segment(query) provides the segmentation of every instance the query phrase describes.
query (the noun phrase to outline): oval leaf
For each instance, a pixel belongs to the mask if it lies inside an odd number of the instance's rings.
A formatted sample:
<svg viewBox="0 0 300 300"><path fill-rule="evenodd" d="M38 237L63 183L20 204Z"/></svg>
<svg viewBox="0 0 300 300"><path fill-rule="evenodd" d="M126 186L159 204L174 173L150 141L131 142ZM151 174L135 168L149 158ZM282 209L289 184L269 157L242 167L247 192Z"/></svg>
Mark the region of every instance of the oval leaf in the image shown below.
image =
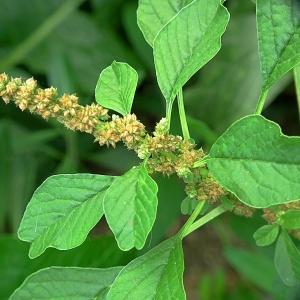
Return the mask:
<svg viewBox="0 0 300 300"><path fill-rule="evenodd" d="M274 224L270 225L266 225L261 227L255 232L253 236L255 240L257 246L262 246L260 247L271 245L276 239L279 233L279 227L277 224Z"/></svg>
<svg viewBox="0 0 300 300"><path fill-rule="evenodd" d="M96 101L101 105L106 108L111 109L123 115L126 115L130 113L137 85L138 79L138 75L136 71L130 66L126 63L117 62L113 62L112 65L103 70L100 75L96 86L95 95Z"/></svg>
<svg viewBox="0 0 300 300"><path fill-rule="evenodd" d="M229 20L229 14L225 7L220 4L220 0L213 0L209 1L203 0L195 0L190 4L183 8L158 34L154 42L154 58L158 82L161 90L168 103L172 102L178 92L186 82L220 50L221 44L221 37L224 32Z"/></svg>
<svg viewBox="0 0 300 300"><path fill-rule="evenodd" d="M106 299L107 292L110 286L122 268L123 267L118 267L106 269L80 268L73 267L53 267L49 268L43 269L29 276L19 288L11 295L10 300L16 300L49 299L47 300L58 299L102 300Z"/></svg>
<svg viewBox="0 0 300 300"><path fill-rule="evenodd" d="M219 138L213 146L210 152L210 158L207 163L209 169L214 177L223 187L236 195L241 201L250 206L258 208L263 208L278 204L286 203L300 199L300 137L290 137L283 135L279 126L275 123L257 115L248 116L236 122Z"/></svg>
<svg viewBox="0 0 300 300"><path fill-rule="evenodd" d="M300 252L296 247L292 240L286 232L282 231L277 241L275 252L275 266L282 280L286 285L290 286L294 286L299 284L300 280Z"/></svg>
<svg viewBox="0 0 300 300"><path fill-rule="evenodd" d="M155 220L158 200L157 195L158 187L154 180L149 176L145 167L143 165L138 167L134 167L122 176L118 177L113 183L107 191L104 201L104 209L106 218L109 225L115 236L121 250L129 250L135 247L140 250L144 245L147 237L152 227Z"/></svg>
<svg viewBox="0 0 300 300"><path fill-rule="evenodd" d="M183 273L184 269L183 254L181 242L177 237L165 241L154 248L144 255L139 257L128 264L119 274L113 284L107 296L107 300L143 299L173 299L182 300L186 299L183 283Z"/></svg>
<svg viewBox="0 0 300 300"><path fill-rule="evenodd" d="M164 25L173 17L184 7L189 4L193 0L177 0L173 1L151 0L140 0L137 12L137 19L138 25L142 32L145 38L149 45L153 47L153 43L155 38Z"/></svg>
<svg viewBox="0 0 300 300"><path fill-rule="evenodd" d="M29 257L34 258L42 254L47 247L52 247L62 250L70 249L79 246L85 240L88 233L98 222L103 214L103 199L105 192L113 180L114 177L88 174L76 174L72 175L59 175L50 177L35 191L30 202L27 207L20 226L18 233L20 239L32 243L30 248Z"/></svg>
<svg viewBox="0 0 300 300"><path fill-rule="evenodd" d="M300 210L290 210L288 211L280 217L280 224L285 228L289 230L299 229L300 227Z"/></svg>
<svg viewBox="0 0 300 300"><path fill-rule="evenodd" d="M296 65L300 62L300 4L299 0L257 0L257 26L258 32L259 50L263 80L263 89L268 89L279 79Z"/></svg>

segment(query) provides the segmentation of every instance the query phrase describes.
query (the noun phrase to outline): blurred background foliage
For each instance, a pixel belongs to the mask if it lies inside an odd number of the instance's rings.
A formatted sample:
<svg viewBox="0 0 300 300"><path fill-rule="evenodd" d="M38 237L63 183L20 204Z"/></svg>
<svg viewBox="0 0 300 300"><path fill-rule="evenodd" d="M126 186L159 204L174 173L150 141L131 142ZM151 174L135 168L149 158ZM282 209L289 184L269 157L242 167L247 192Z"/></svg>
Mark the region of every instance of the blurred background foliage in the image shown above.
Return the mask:
<svg viewBox="0 0 300 300"><path fill-rule="evenodd" d="M82 104L94 102L94 89L100 72L114 60L127 62L139 72L139 86L133 110L150 130L163 115L165 102L156 83L152 51L144 40L136 22L137 0L27 0L0 0L0 72L5 71L10 75L28 78L34 76L42 87L53 86L58 88L60 93L77 93ZM31 261L27 256L28 245L17 240L16 232L26 205L36 187L51 174L85 172L119 175L138 162L135 155L121 147L114 149L101 148L87 135L68 131L53 120L46 123L38 117L21 112L11 105L0 104L0 230L2 235L0 239L0 299L6 299L25 277L36 270L50 265L106 267L125 264L139 253L134 252L126 253L119 251L105 224L101 222L82 246L67 252L61 252L53 249L49 250L40 258ZM259 215L252 219L247 219L228 215L188 237L185 242L185 257L186 263L185 282L189 299L213 300L300 299L300 290L284 287L277 277L273 263L273 248L259 249L254 246L252 235L263 222ZM196 75L184 89L190 131L197 144L207 150L220 134L235 120L254 111L261 84L259 67L255 20L255 4L249 0L228 0L227 5L231 14L230 26L224 36L222 50ZM185 196L182 184L175 178L155 176L159 186L159 206L157 220L144 251L148 250L164 238L177 230L184 220L181 216L180 205ZM264 114L281 125L286 134L300 134L296 98L292 76L289 74L274 87L269 98L269 105ZM172 133L180 133L175 107L172 129Z"/></svg>

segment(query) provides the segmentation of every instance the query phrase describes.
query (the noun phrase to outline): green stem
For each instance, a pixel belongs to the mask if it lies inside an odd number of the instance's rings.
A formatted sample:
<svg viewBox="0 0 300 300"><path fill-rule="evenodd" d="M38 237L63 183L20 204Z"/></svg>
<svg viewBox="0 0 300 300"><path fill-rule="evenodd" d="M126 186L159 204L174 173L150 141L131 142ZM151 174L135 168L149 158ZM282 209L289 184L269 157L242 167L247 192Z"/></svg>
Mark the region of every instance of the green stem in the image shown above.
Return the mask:
<svg viewBox="0 0 300 300"><path fill-rule="evenodd" d="M193 212L190 216L187 221L182 228L179 233L179 236L182 238L187 235L186 234L186 233L194 222L198 216L201 212L205 204L205 201L200 201L196 207Z"/></svg>
<svg viewBox="0 0 300 300"><path fill-rule="evenodd" d="M181 238L183 238L204 225L225 212L227 209L222 205L220 205L198 220L193 223L188 227L186 229L181 236Z"/></svg>
<svg viewBox="0 0 300 300"><path fill-rule="evenodd" d="M20 62L30 51L34 48L54 29L74 10L85 0L67 0L50 16L28 37L20 44L7 56L3 58L0 62L0 70L6 70Z"/></svg>
<svg viewBox="0 0 300 300"><path fill-rule="evenodd" d="M180 89L177 96L178 104L179 113L182 130L184 139L188 140L190 137L189 131L187 123L186 116L183 99L183 94L182 89Z"/></svg>
<svg viewBox="0 0 300 300"><path fill-rule="evenodd" d="M173 102L167 102L166 109L166 117L167 121L168 131L170 130L171 122L171 118L172 112Z"/></svg>
<svg viewBox="0 0 300 300"><path fill-rule="evenodd" d="M298 64L294 69L294 76L296 91L297 99L299 114L299 121L300 119L300 64Z"/></svg>
<svg viewBox="0 0 300 300"><path fill-rule="evenodd" d="M260 115L262 112L268 95L269 90L267 89L266 89L262 91L259 99L257 104L255 114L256 114Z"/></svg>

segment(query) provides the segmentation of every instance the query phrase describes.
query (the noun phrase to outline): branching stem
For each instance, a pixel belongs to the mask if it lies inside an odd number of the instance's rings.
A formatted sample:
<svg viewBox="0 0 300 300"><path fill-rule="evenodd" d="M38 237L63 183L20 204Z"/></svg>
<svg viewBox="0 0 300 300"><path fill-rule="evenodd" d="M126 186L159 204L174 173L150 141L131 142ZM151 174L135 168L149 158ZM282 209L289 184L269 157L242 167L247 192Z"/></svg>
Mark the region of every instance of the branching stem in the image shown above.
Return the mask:
<svg viewBox="0 0 300 300"><path fill-rule="evenodd" d="M202 217L198 220L190 224L188 225L190 226L184 226L184 229L182 233L180 234L181 238L184 238L185 237L196 230L204 225L217 217L227 211L227 209L222 205L220 205Z"/></svg>
<svg viewBox="0 0 300 300"><path fill-rule="evenodd" d="M200 201L196 207L193 212L190 216L187 221L184 225L179 233L179 236L182 238L187 235L186 234L186 233L194 222L198 216L201 212L205 204L205 201Z"/></svg>

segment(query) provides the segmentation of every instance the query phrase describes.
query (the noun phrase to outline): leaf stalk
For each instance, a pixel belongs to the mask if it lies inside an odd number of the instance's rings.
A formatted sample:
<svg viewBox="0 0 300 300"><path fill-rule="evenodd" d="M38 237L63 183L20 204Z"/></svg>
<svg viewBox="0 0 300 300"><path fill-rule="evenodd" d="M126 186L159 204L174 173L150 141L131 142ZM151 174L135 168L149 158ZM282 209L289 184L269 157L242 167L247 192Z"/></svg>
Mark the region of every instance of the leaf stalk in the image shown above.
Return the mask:
<svg viewBox="0 0 300 300"><path fill-rule="evenodd" d="M263 90L262 91L259 98L256 108L255 114L260 115L261 115L262 112L268 95L269 90L267 89Z"/></svg>
<svg viewBox="0 0 300 300"><path fill-rule="evenodd" d="M184 139L189 140L190 138L190 136L187 122L186 117L186 116L183 99L183 95L182 88L181 88L178 93L177 97L178 103L178 107L180 119L182 131Z"/></svg>
<svg viewBox="0 0 300 300"><path fill-rule="evenodd" d="M173 102L167 102L166 108L166 112L167 126L168 132L169 132L171 124L171 118L172 112Z"/></svg>

